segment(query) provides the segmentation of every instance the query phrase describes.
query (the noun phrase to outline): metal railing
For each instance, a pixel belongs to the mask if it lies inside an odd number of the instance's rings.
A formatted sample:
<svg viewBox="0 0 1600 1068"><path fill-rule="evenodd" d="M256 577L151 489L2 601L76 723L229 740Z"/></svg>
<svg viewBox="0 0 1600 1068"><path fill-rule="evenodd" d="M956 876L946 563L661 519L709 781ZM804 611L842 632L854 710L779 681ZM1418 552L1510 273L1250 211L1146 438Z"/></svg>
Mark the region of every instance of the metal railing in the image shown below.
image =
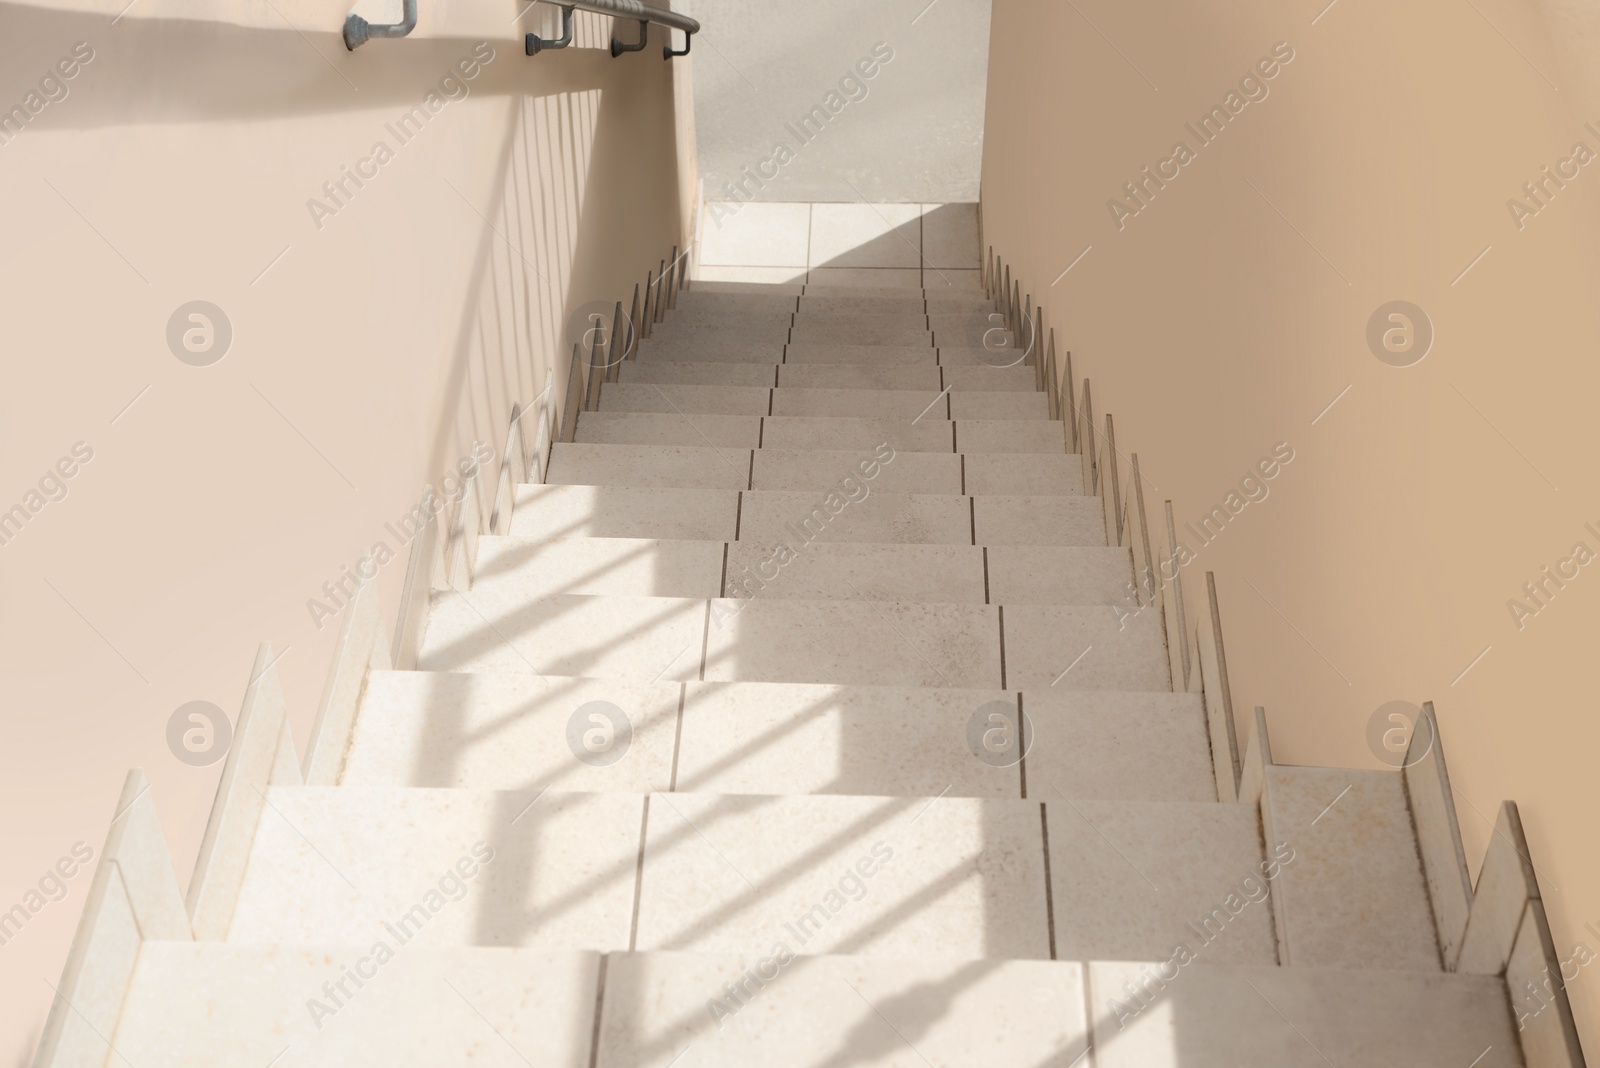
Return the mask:
<svg viewBox="0 0 1600 1068"><path fill-rule="evenodd" d="M614 37L610 46L613 59L627 52L643 51L647 46L649 27L652 22L667 28L670 40L663 50L663 59L689 54L693 34L699 32L700 24L693 18L636 0L572 0L568 3L557 0L543 0L562 8L562 36L554 39L543 39L532 33L526 34L525 51L530 56L546 50L565 48L571 43L573 13L577 10L635 20L639 26L638 41L630 45ZM675 29L685 33L685 48L680 51L672 49L669 33Z"/></svg>
<svg viewBox="0 0 1600 1068"><path fill-rule="evenodd" d="M636 21L640 28L637 42L629 44L614 37L610 43L613 59L627 52L643 51L647 46L650 23L655 23L668 29L669 41L663 49L664 60L688 54L693 34L700 31L700 22L690 17L636 0L543 0L562 9L562 36L545 40L530 32L525 38L525 53L531 56L543 51L568 47L572 41L574 11L579 10ZM375 24L352 12L347 14L343 30L344 44L352 51L373 38L398 38L408 36L417 24L417 0L402 0L402 17L399 23ZM685 47L680 51L673 48L670 39L672 29L685 33Z"/></svg>

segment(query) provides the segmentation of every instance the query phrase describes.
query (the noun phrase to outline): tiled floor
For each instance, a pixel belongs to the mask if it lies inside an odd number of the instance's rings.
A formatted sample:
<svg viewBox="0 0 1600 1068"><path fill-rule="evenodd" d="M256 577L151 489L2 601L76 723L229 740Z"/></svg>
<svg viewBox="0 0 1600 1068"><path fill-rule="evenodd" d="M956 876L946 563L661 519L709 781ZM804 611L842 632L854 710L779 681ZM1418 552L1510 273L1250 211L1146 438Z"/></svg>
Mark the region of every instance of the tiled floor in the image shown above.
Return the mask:
<svg viewBox="0 0 1600 1068"><path fill-rule="evenodd" d="M976 204L712 203L704 205L698 276L705 280L774 283L802 281L815 285L857 286L960 291L977 291L981 283L973 265L981 261Z"/></svg>

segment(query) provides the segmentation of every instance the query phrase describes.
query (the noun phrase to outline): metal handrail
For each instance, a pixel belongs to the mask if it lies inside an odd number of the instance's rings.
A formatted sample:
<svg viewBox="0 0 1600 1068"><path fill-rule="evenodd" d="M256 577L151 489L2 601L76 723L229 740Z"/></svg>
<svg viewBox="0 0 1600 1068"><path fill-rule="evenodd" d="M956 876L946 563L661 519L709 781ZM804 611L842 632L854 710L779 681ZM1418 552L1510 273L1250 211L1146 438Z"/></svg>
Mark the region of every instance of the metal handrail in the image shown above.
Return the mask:
<svg viewBox="0 0 1600 1068"><path fill-rule="evenodd" d="M542 0L562 8L563 37L556 39L542 39L533 33L526 34L525 51L530 56L540 52L568 47L571 40L571 21L573 10L579 10L638 21L640 38L632 45L613 37L610 50L614 59L626 52L641 51L647 46L649 24L653 22L669 29L669 42L663 49L664 59L689 53L689 38L700 30L700 23L691 17L635 0ZM673 50L670 41L670 32L673 28L686 34L685 48L681 51Z"/></svg>

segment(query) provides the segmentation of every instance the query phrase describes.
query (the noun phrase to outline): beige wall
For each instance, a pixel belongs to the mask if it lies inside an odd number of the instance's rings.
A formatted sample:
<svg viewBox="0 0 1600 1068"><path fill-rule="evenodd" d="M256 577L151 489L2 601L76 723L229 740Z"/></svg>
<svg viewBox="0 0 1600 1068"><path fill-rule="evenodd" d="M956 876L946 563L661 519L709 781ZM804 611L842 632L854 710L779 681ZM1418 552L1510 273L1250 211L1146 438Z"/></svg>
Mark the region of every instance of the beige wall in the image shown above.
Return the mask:
<svg viewBox="0 0 1600 1068"><path fill-rule="evenodd" d="M313 626L306 602L378 540L398 541L384 529L481 438L500 453L512 402L534 400L553 365L562 397L567 313L589 300L627 299L692 217L692 142L681 160L678 140L691 128L683 62L663 63L658 50L611 60L602 19L580 15L580 48L525 58L522 30L554 31L554 10L543 6L513 26L521 1L424 5L417 33L347 53L337 37L347 7L331 0L141 2L113 25L121 1L50 8L0 4L0 103L17 104L81 40L94 57L0 153L0 194L8 208L0 255L5 381L0 402L0 511L23 501L47 469L82 440L94 455L0 552L0 782L6 819L0 847L0 912L10 908L80 839L99 852L126 768L146 767L183 883L187 880L221 766L189 768L167 751L165 725L179 704L205 699L236 715L258 641L277 648L296 738L303 750L338 626ZM0 1063L19 1063L31 1051L90 879L84 872L0 949ZM319 230L306 204L343 165L355 166L401 114L420 102L482 40L495 58ZM209 368L179 363L163 339L173 309L196 298L220 305L234 326L230 352ZM405 566L403 555L380 573L390 627Z"/></svg>
<svg viewBox="0 0 1600 1068"><path fill-rule="evenodd" d="M1053 3L995 0L985 147L983 207L987 241L1006 257L1094 384L1098 410L1115 412L1120 448L1139 452L1152 508L1171 497L1180 526L1220 503L1259 458L1288 441L1296 457L1224 530L1185 570L1191 604L1210 569L1218 575L1236 707L1267 706L1276 758L1291 763L1377 767L1364 736L1369 715L1387 700L1436 700L1471 865L1476 872L1500 799L1519 801L1563 959L1578 941L1600 950L1584 923L1600 921L1600 865L1593 848L1596 727L1595 639L1600 633L1600 564L1585 568L1519 631L1506 603L1580 541L1600 552L1600 479L1594 466L1600 170L1587 166L1519 232L1505 203L1580 140L1600 153L1596 44L1579 8L1546 10L1536 0L1298 3ZM1186 130L1282 41L1295 55L1223 132L1119 230L1106 203L1189 134ZM1438 331L1431 354L1407 369L1379 363L1364 341L1369 315L1398 298L1421 305ZM1569 987L1590 1047L1600 1044L1600 978L1586 971Z"/></svg>

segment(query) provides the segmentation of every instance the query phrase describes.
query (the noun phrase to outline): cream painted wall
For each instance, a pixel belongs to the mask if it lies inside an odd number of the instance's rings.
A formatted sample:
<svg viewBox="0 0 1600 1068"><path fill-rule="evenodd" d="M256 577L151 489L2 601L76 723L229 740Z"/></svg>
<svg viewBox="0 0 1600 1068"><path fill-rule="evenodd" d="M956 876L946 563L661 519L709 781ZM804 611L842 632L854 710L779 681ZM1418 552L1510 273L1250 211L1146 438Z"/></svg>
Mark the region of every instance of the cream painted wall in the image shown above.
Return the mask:
<svg viewBox="0 0 1600 1068"><path fill-rule="evenodd" d="M99 851L126 768L146 767L182 881L186 884L221 766L187 767L167 751L166 721L181 703L205 699L236 715L258 641L278 649L294 732L303 751L338 625L314 626L306 603L386 534L385 528L480 439L500 454L513 401L533 402L552 367L563 397L568 315L586 301L624 299L681 237L695 188L687 65L652 52L611 60L608 21L580 15L578 48L526 58L522 31L554 35L555 10L542 6L515 22L522 1L426 3L415 35L346 52L337 36L347 7L336 0L143 0L116 19L126 0L43 6L0 4L0 108L22 103L58 60L86 41L94 57L0 152L0 194L8 208L0 260L5 374L0 406L0 511L15 505L81 440L94 455L0 552L0 780L5 816L0 845L0 913L16 905L78 840ZM0 1064L28 1060L90 880L85 871L0 948ZM198 298L222 307L235 333L226 358L205 368L179 362L164 341L173 309ZM387 131L483 40L494 58L404 146ZM318 228L306 203L384 138L395 157ZM383 568L380 581L391 631L404 557Z"/></svg>
<svg viewBox="0 0 1600 1068"><path fill-rule="evenodd" d="M1600 552L1600 476L1594 468L1600 167L1587 166L1518 230L1506 202L1581 141L1600 153L1600 71L1593 5L1525 0L1233 3L995 0L982 184L986 240L1008 260L1093 383L1098 410L1115 412L1120 448L1139 452L1153 508L1171 497L1180 526L1210 510L1280 441L1292 445L1296 459L1221 533L1184 572L1192 604L1209 569L1218 575L1236 708L1266 705L1277 759L1290 763L1377 767L1364 735L1372 712L1390 700L1436 701L1472 870L1476 872L1500 800L1519 801L1562 958L1580 941L1600 951L1600 865L1592 846L1597 745L1595 649L1600 632L1600 563L1584 568L1519 630L1506 603L1581 541ZM1282 41L1295 55L1217 138L1119 229L1106 202L1190 135L1186 130ZM1426 311L1438 332L1430 354L1405 369L1379 362L1364 340L1370 315L1388 300L1410 300ZM1569 987L1589 1047L1600 1046L1600 978L1587 969Z"/></svg>

